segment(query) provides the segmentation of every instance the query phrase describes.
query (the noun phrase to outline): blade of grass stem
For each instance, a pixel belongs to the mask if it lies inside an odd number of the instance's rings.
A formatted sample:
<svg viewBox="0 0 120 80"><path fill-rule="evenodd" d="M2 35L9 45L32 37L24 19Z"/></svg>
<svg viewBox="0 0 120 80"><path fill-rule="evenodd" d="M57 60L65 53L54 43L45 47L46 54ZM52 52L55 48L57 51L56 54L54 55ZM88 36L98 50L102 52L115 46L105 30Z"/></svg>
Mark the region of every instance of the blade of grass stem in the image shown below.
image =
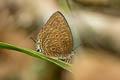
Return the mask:
<svg viewBox="0 0 120 80"><path fill-rule="evenodd" d="M37 58L51 62L66 70L72 72L71 69L71 65L62 61L50 58L47 57L41 53L37 52L33 50L23 48L15 46L16 45L12 45L7 43L0 42L0 48L6 49L13 50L24 53Z"/></svg>

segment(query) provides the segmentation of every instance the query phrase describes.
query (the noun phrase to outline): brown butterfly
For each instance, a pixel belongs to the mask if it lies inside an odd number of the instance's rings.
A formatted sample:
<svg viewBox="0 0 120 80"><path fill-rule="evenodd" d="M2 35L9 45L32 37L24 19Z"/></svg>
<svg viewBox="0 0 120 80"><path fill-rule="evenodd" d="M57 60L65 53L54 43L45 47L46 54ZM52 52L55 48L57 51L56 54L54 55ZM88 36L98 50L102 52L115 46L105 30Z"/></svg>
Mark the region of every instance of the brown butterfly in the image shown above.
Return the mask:
<svg viewBox="0 0 120 80"><path fill-rule="evenodd" d="M73 47L73 39L71 31L69 26L65 18L61 12L58 11L54 13L53 14L47 22L42 28L41 30L40 28L40 31L37 37L37 43L36 41L37 47L37 52L41 52L42 53L48 57L62 60L67 62L71 62L71 55Z"/></svg>

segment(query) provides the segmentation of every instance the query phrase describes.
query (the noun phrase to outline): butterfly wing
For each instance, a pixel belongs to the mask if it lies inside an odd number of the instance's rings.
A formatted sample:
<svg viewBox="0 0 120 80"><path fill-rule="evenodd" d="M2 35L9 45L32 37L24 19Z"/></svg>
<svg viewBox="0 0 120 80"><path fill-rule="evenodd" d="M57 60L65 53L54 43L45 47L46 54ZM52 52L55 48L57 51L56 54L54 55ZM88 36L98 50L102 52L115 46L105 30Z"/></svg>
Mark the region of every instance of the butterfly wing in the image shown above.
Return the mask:
<svg viewBox="0 0 120 80"><path fill-rule="evenodd" d="M53 57L66 57L70 54L71 54L72 49L73 45L73 43L72 34L68 24L66 20L63 15L59 12L58 11L54 13L43 27L40 31L40 33L39 33L37 38L38 42L37 44L40 45L41 52L45 54L46 56Z"/></svg>

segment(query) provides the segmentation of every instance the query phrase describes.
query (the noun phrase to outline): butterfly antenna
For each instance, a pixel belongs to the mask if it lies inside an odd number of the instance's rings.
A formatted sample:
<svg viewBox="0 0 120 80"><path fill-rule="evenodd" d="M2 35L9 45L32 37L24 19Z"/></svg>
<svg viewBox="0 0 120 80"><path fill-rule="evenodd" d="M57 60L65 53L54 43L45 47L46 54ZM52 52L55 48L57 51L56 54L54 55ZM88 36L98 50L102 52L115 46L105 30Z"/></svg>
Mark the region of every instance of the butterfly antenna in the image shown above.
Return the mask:
<svg viewBox="0 0 120 80"><path fill-rule="evenodd" d="M36 40L32 37L29 38L33 40L33 42L37 43L36 42Z"/></svg>

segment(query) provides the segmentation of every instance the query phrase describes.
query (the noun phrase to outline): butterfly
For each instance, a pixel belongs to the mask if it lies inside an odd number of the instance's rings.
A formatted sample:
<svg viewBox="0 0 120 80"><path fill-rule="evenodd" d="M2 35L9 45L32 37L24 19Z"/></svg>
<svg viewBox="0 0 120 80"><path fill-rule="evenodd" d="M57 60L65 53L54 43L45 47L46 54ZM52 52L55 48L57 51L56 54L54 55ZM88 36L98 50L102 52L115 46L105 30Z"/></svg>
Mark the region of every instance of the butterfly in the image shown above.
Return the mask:
<svg viewBox="0 0 120 80"><path fill-rule="evenodd" d="M73 40L72 33L68 24L65 18L61 12L58 11L54 13L53 14L49 19L45 25L41 28L39 34L38 32L36 44L37 52L41 52L42 53L48 57L61 60L69 63L71 62L71 55L73 47Z"/></svg>

